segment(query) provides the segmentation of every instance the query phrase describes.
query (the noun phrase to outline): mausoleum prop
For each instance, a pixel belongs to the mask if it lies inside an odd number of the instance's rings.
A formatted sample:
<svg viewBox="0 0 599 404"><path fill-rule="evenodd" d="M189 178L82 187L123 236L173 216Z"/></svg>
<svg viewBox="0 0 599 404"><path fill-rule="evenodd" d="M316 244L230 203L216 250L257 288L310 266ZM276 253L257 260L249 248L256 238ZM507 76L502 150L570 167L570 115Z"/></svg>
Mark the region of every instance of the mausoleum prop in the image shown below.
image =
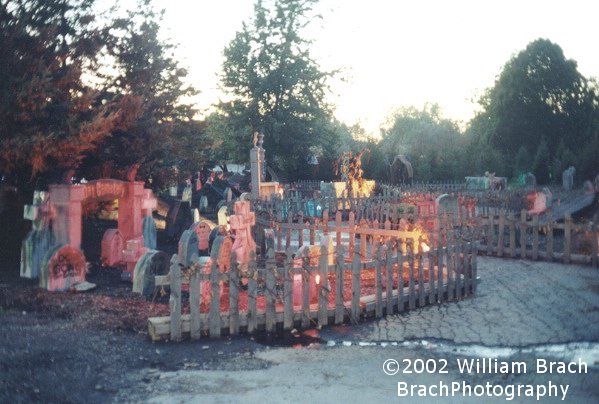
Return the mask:
<svg viewBox="0 0 599 404"><path fill-rule="evenodd" d="M22 244L21 277L39 278L41 287L53 291L66 290L85 280L86 260L81 246L82 230L82 204L91 201L109 201L118 200L118 229L108 229L103 237L101 257L104 264L112 266L124 263L126 276L131 278L137 261L148 250L144 238L155 248L156 229L151 222L152 211L156 208L156 201L151 190L144 188L144 182L131 181L127 182L113 179L103 179L82 184L50 184L48 193L35 192L33 204L25 206L24 218L33 221L32 229Z"/></svg>

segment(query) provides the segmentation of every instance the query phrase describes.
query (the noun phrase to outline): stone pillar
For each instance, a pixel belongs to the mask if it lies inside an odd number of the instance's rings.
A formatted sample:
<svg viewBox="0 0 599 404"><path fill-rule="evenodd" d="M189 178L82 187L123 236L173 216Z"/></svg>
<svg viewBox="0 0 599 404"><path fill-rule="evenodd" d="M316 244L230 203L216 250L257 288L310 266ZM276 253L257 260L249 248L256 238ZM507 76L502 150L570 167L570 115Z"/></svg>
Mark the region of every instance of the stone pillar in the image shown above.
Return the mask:
<svg viewBox="0 0 599 404"><path fill-rule="evenodd" d="M261 171L260 149L258 146L254 146L250 151L251 175L251 190L252 198L256 200L260 197Z"/></svg>
<svg viewBox="0 0 599 404"><path fill-rule="evenodd" d="M84 186L80 185L56 184L49 186L50 196L50 201L54 210L53 214L52 229L55 243L60 244L67 244L81 250L82 222L82 202L84 198Z"/></svg>
<svg viewBox="0 0 599 404"><path fill-rule="evenodd" d="M126 190L125 196L119 199L118 218L118 228L122 235L125 242L132 239L142 237L142 201L144 194L144 182L129 182L125 184Z"/></svg>
<svg viewBox="0 0 599 404"><path fill-rule="evenodd" d="M259 154L258 152L260 164L260 178L261 182L266 182L266 164L265 149L263 148L263 144L264 134L260 132L259 131L258 137L258 141L257 145L259 149Z"/></svg>

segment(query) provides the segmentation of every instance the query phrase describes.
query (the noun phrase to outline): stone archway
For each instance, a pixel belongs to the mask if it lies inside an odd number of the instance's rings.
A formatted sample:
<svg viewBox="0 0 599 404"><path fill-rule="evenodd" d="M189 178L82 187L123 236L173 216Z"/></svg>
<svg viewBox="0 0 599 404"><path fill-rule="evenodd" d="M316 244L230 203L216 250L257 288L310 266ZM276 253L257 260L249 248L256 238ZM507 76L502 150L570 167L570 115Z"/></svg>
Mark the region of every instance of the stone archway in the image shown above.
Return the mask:
<svg viewBox="0 0 599 404"><path fill-rule="evenodd" d="M45 221L51 228L53 244L50 250L58 246L68 246L80 252L85 262L85 258L81 250L82 228L82 205L88 201L102 201L118 199L119 206L118 217L118 231L108 229L103 240L102 259L115 265L115 257L121 257L127 265L127 272L131 274L139 257L147 250L144 245L143 230L143 218L150 215L156 207L156 199L150 189L144 189L144 183L135 181L126 182L114 179L102 179L83 184L55 184L49 186L48 206L41 214L46 215L50 219ZM51 276L48 266L40 269L40 278ZM44 281L40 283L49 290L54 290L51 282ZM21 273L33 273L26 268ZM111 240L118 236L120 240ZM29 252L35 257L35 251ZM31 260L24 260L26 265ZM113 251L116 247L120 251ZM37 248L34 244L32 250Z"/></svg>

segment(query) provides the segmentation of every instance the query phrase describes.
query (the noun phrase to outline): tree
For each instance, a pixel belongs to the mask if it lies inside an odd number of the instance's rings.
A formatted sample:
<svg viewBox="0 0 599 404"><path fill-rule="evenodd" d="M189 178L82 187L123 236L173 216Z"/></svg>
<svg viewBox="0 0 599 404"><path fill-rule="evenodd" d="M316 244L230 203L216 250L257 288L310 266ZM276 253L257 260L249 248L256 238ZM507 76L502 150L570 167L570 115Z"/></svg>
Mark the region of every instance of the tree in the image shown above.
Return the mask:
<svg viewBox="0 0 599 404"><path fill-rule="evenodd" d="M230 121L232 136L223 142L234 142L238 150L230 155L246 161L253 131L264 131L268 162L293 177L304 177L308 171L309 147L320 147L324 151L332 150L331 144L336 144L335 132L331 124L331 108L325 101L325 96L328 91L327 81L334 73L321 71L318 65L312 58L309 51L310 42L300 35L301 31L309 22L315 0L276 0L268 3L258 0L255 5L253 19L249 25L244 23L241 29L224 51L225 58L221 80L223 89L232 97L232 101L220 104L220 110Z"/></svg>
<svg viewBox="0 0 599 404"><path fill-rule="evenodd" d="M597 92L590 82L578 72L576 62L566 59L560 47L546 39L537 39L506 63L493 88L489 89L480 101L483 111L476 116L471 125L483 129L477 135L503 154L510 167L515 168L512 158L523 146L532 160L541 141L545 141L549 154L549 158L554 158L559 144L563 142L566 148L576 153L582 151L594 133L593 116L597 107ZM547 177L544 172L540 177Z"/></svg>
<svg viewBox="0 0 599 404"><path fill-rule="evenodd" d="M389 165L399 153L406 155L414 170L415 179L424 181L452 179L463 176L460 157L464 151L464 139L454 121L442 118L439 105L432 104L425 106L422 110L412 107L402 108L398 110L389 117L382 131L382 139L379 146Z"/></svg>
<svg viewBox="0 0 599 404"><path fill-rule="evenodd" d="M0 4L0 28L3 32L0 53L0 72L2 76L0 91L0 171L23 186L30 179L49 176L51 172L76 168L86 154L94 150L113 130L126 128L139 112L139 101L133 97L124 97L117 102L100 103L100 94L84 82L82 74L96 65L102 47L101 32L96 24L92 10L93 0L2 0Z"/></svg>
<svg viewBox="0 0 599 404"><path fill-rule="evenodd" d="M192 170L202 163L202 150L207 147L201 143L204 124L193 120L197 111L189 102L190 97L197 94L196 90L184 82L188 73L173 57L174 45L159 38L163 11L156 12L151 0L140 0L136 9L129 12L127 18L116 19L111 27L107 52L112 61L117 74L105 76L107 90L105 94L106 99L117 100L128 95L134 95L141 99L142 113L132 126L124 130L114 131L100 152L90 155L87 161L87 170L93 172L93 176L110 175L105 169L112 166L122 170L134 164L140 164L139 176L143 178L154 177L154 185L161 182L158 177L165 167L178 165L185 161L185 165Z"/></svg>

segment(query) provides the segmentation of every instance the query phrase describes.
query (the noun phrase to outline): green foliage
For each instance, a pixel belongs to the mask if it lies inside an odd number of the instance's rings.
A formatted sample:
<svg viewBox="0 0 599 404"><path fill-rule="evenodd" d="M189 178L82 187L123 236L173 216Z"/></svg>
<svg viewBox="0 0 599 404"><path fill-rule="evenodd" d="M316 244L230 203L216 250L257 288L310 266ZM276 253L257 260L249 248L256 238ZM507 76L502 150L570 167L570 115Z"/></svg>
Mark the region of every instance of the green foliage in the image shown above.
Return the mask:
<svg viewBox="0 0 599 404"><path fill-rule="evenodd" d="M325 95L328 91L327 80L332 73L321 71L318 65L312 58L309 51L309 42L300 35L302 30L310 21L313 6L317 0L278 0L268 3L258 0L255 5L253 21L244 25L224 51L225 59L221 78L223 89L232 97L232 101L220 104L220 111L228 118L232 132L220 134L222 142L233 144L227 146L226 154L233 158L243 158L246 162L253 131L262 131L265 135L264 147L267 151L268 163L286 172L288 176L297 178L305 177L309 171L308 163L311 147L327 156L332 146L337 143L336 134L331 125L330 107L325 103Z"/></svg>
<svg viewBox="0 0 599 404"><path fill-rule="evenodd" d="M142 103L142 114L127 130L115 131L100 152L89 156L84 169L90 177L122 175L122 171L135 164L140 164L139 176L146 179L153 177L155 187L167 180L161 178L167 167L178 166L195 170L206 158L203 152L206 146L202 144L203 125L193 120L196 110L187 100L198 92L184 82L188 72L173 58L174 45L159 38L163 12L155 12L151 0L140 0L136 9L129 12L127 18L117 19L111 25L108 54L113 62L112 67L116 73L105 76L106 99L119 99L127 95L134 95L140 98Z"/></svg>
<svg viewBox="0 0 599 404"><path fill-rule="evenodd" d="M536 178L539 183L547 183L551 180L550 175L550 153L546 140L542 139L537 148L535 156L533 162L533 171L535 174Z"/></svg>
<svg viewBox="0 0 599 404"><path fill-rule="evenodd" d="M379 153L383 156L382 160L389 166L397 154L405 154L411 163L414 171L414 179L418 181L447 180L462 177L464 173L464 169L461 163L465 145L465 139L454 122L442 117L438 105L427 105L421 111L413 107L400 109L388 118L387 124L382 133L382 139L379 144Z"/></svg>
<svg viewBox="0 0 599 404"><path fill-rule="evenodd" d="M526 161L523 151L528 152L528 161L534 160L532 168L540 183L551 180L551 174L556 175L574 155L581 154L598 129L596 118L598 102L596 86L579 73L575 61L566 59L560 47L546 39L537 39L506 63L493 88L489 89L479 101L484 110L476 116L470 126L471 142L486 143L502 154L502 159L507 165L504 170L513 174L524 171ZM548 160L556 160L550 167Z"/></svg>
<svg viewBox="0 0 599 404"><path fill-rule="evenodd" d="M0 2L0 27L2 31L0 53L0 165L0 171L22 185L30 178L54 171L76 168L87 152L92 152L113 130L126 129L139 113L139 101L131 97L102 103L100 93L85 83L82 78L85 70L96 68L103 44L101 31L97 26L92 10L93 0L8 0Z"/></svg>

